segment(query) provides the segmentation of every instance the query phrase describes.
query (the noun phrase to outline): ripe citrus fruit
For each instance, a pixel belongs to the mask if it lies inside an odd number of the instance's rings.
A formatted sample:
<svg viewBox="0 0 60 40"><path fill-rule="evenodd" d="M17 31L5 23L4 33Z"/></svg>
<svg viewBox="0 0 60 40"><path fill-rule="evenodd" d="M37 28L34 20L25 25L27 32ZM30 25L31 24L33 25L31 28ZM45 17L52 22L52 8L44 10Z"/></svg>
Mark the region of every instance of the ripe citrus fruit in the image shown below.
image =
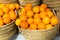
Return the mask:
<svg viewBox="0 0 60 40"><path fill-rule="evenodd" d="M20 8L19 4L16 3L15 6L16 9L19 9Z"/></svg>
<svg viewBox="0 0 60 40"><path fill-rule="evenodd" d="M10 10L14 10L15 8L15 4L9 4L9 8Z"/></svg>
<svg viewBox="0 0 60 40"><path fill-rule="evenodd" d="M30 25L30 29L33 30L37 30L37 25L33 23L31 24Z"/></svg>
<svg viewBox="0 0 60 40"><path fill-rule="evenodd" d="M3 22L6 24L10 23L11 21L9 14L4 14L3 17Z"/></svg>
<svg viewBox="0 0 60 40"><path fill-rule="evenodd" d="M21 10L21 12L26 13L27 11L25 7L24 6Z"/></svg>
<svg viewBox="0 0 60 40"><path fill-rule="evenodd" d="M27 16L26 15L22 15L21 17L20 15L20 19L23 21L27 21Z"/></svg>
<svg viewBox="0 0 60 40"><path fill-rule="evenodd" d="M18 26L20 26L21 22L20 18L18 18L17 20L16 18L15 24Z"/></svg>
<svg viewBox="0 0 60 40"><path fill-rule="evenodd" d="M34 19L32 18L28 18L27 22L30 24L32 24L34 21Z"/></svg>
<svg viewBox="0 0 60 40"><path fill-rule="evenodd" d="M12 9L9 13L11 20L15 20L17 17L15 11L12 11Z"/></svg>
<svg viewBox="0 0 60 40"><path fill-rule="evenodd" d="M46 27L46 29L51 29L53 26L51 24L47 24Z"/></svg>
<svg viewBox="0 0 60 40"><path fill-rule="evenodd" d="M3 26L4 22L3 24L3 20L1 16L0 19L0 26Z"/></svg>
<svg viewBox="0 0 60 40"><path fill-rule="evenodd" d="M28 28L28 23L26 22L21 22L21 28L24 29Z"/></svg>
<svg viewBox="0 0 60 40"><path fill-rule="evenodd" d="M4 4L0 4L0 9L2 9L6 6Z"/></svg>
<svg viewBox="0 0 60 40"><path fill-rule="evenodd" d="M26 4L25 7L27 10L27 11L32 9L32 4Z"/></svg>
<svg viewBox="0 0 60 40"><path fill-rule="evenodd" d="M39 10L39 6L34 6L33 8L33 12L38 13L39 13L40 9Z"/></svg>
<svg viewBox="0 0 60 40"><path fill-rule="evenodd" d="M50 19L49 17L44 17L42 20L43 23L45 24L49 24L51 20Z"/></svg>
<svg viewBox="0 0 60 40"><path fill-rule="evenodd" d="M35 13L34 18L40 18L40 14L36 14Z"/></svg>
<svg viewBox="0 0 60 40"><path fill-rule="evenodd" d="M27 17L33 17L34 15L33 11L31 10L30 9L27 13Z"/></svg>
<svg viewBox="0 0 60 40"><path fill-rule="evenodd" d="M34 21L35 24L37 24L41 23L41 19L39 18L35 18Z"/></svg>
<svg viewBox="0 0 60 40"><path fill-rule="evenodd" d="M40 18L43 18L47 16L47 14L44 10L44 12L40 12Z"/></svg>
<svg viewBox="0 0 60 40"><path fill-rule="evenodd" d="M41 30L45 29L46 28L44 23L40 23L39 25L38 23L38 29Z"/></svg>
<svg viewBox="0 0 60 40"><path fill-rule="evenodd" d="M41 4L41 7L45 9L47 8L47 5L45 4Z"/></svg>
<svg viewBox="0 0 60 40"><path fill-rule="evenodd" d="M43 11L47 10L41 7L39 8L41 12L45 12Z"/></svg>
<svg viewBox="0 0 60 40"><path fill-rule="evenodd" d="M8 13L9 12L9 8L5 7L3 9L4 13Z"/></svg>
<svg viewBox="0 0 60 40"><path fill-rule="evenodd" d="M53 12L52 12L48 9L46 9L46 10L48 17L52 17L53 16Z"/></svg>
<svg viewBox="0 0 60 40"><path fill-rule="evenodd" d="M58 24L58 20L57 17L53 16L51 19L51 24L54 25Z"/></svg>
<svg viewBox="0 0 60 40"><path fill-rule="evenodd" d="M3 16L4 13L3 10L0 9L0 17Z"/></svg>
<svg viewBox="0 0 60 40"><path fill-rule="evenodd" d="M22 15L27 15L27 14L21 11L20 13L19 11L19 17Z"/></svg>

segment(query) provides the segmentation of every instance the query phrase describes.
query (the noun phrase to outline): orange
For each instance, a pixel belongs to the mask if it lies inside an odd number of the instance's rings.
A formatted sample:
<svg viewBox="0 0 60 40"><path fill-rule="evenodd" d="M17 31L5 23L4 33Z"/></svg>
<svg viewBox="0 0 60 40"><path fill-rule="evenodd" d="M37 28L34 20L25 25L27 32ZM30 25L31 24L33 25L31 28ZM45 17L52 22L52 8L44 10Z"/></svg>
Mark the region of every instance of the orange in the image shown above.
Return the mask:
<svg viewBox="0 0 60 40"><path fill-rule="evenodd" d="M21 17L20 15L21 21L27 21L27 16L26 15L22 15Z"/></svg>
<svg viewBox="0 0 60 40"><path fill-rule="evenodd" d="M32 10L28 10L30 11L27 11L27 17L33 17L34 14Z"/></svg>
<svg viewBox="0 0 60 40"><path fill-rule="evenodd" d="M31 24L30 25L30 29L33 30L37 30L37 25L33 23Z"/></svg>
<svg viewBox="0 0 60 40"><path fill-rule="evenodd" d="M46 28L44 23L40 23L39 25L38 23L38 29L41 30L45 29Z"/></svg>
<svg viewBox="0 0 60 40"><path fill-rule="evenodd" d="M27 15L27 14L21 11L20 13L19 11L19 17L22 15Z"/></svg>
<svg viewBox="0 0 60 40"><path fill-rule="evenodd" d="M46 10L48 17L52 17L53 16L53 12L50 11L50 9L46 9Z"/></svg>
<svg viewBox="0 0 60 40"><path fill-rule="evenodd" d="M10 10L14 10L15 8L15 4L9 4L9 8Z"/></svg>
<svg viewBox="0 0 60 40"><path fill-rule="evenodd" d="M39 15L38 13L34 15L34 18L40 18L40 13Z"/></svg>
<svg viewBox="0 0 60 40"><path fill-rule="evenodd" d="M7 24L10 22L11 22L11 20L9 16L9 14L4 14L3 17L3 21L6 25Z"/></svg>
<svg viewBox="0 0 60 40"><path fill-rule="evenodd" d="M18 18L17 20L16 18L15 24L18 26L20 26L21 22L20 18Z"/></svg>
<svg viewBox="0 0 60 40"><path fill-rule="evenodd" d="M39 13L40 9L39 10L39 6L34 6L33 8L33 12L38 13Z"/></svg>
<svg viewBox="0 0 60 40"><path fill-rule="evenodd" d="M26 4L25 6L27 10L27 11L32 9L32 4Z"/></svg>
<svg viewBox="0 0 60 40"><path fill-rule="evenodd" d="M21 12L24 13L28 12L27 11L25 7L23 7L22 9L21 7Z"/></svg>
<svg viewBox="0 0 60 40"><path fill-rule="evenodd" d="M41 4L41 7L45 9L47 8L47 5L45 4Z"/></svg>
<svg viewBox="0 0 60 40"><path fill-rule="evenodd" d="M35 18L34 21L35 24L37 24L41 23L41 19L39 18Z"/></svg>
<svg viewBox="0 0 60 40"><path fill-rule="evenodd" d="M4 18L3 21L6 25L7 24L11 22L12 21L8 18Z"/></svg>
<svg viewBox="0 0 60 40"><path fill-rule="evenodd" d="M34 19L32 18L28 18L27 22L30 24L32 24L34 21Z"/></svg>
<svg viewBox="0 0 60 40"><path fill-rule="evenodd" d="M3 10L0 9L0 17L3 16L4 13Z"/></svg>
<svg viewBox="0 0 60 40"><path fill-rule="evenodd" d="M9 4L5 4L5 7L9 8Z"/></svg>
<svg viewBox="0 0 60 40"><path fill-rule="evenodd" d="M49 24L51 20L50 19L49 17L44 17L42 20L43 23L45 24Z"/></svg>
<svg viewBox="0 0 60 40"><path fill-rule="evenodd" d="M46 27L46 29L51 29L53 26L51 24L47 24Z"/></svg>
<svg viewBox="0 0 60 40"><path fill-rule="evenodd" d="M26 22L21 22L21 28L23 29L27 29L28 27L28 23Z"/></svg>
<svg viewBox="0 0 60 40"><path fill-rule="evenodd" d="M3 16L3 20L5 18L10 18L9 14L4 14Z"/></svg>
<svg viewBox="0 0 60 40"><path fill-rule="evenodd" d="M19 9L20 7L20 5L16 3L15 6L16 9Z"/></svg>
<svg viewBox="0 0 60 40"><path fill-rule="evenodd" d="M6 6L4 4L0 4L0 9L2 9Z"/></svg>
<svg viewBox="0 0 60 40"><path fill-rule="evenodd" d="M0 26L3 26L4 23L3 22L2 17L0 17Z"/></svg>
<svg viewBox="0 0 60 40"><path fill-rule="evenodd" d="M47 10L41 7L39 8L41 12L45 12L43 11Z"/></svg>
<svg viewBox="0 0 60 40"><path fill-rule="evenodd" d="M4 13L8 13L9 12L9 8L5 7L3 9Z"/></svg>
<svg viewBox="0 0 60 40"><path fill-rule="evenodd" d="M53 16L51 19L51 24L54 25L58 24L58 20L57 17Z"/></svg>
<svg viewBox="0 0 60 40"><path fill-rule="evenodd" d="M40 18L43 18L47 16L47 14L44 10L43 12L40 12Z"/></svg>
<svg viewBox="0 0 60 40"><path fill-rule="evenodd" d="M14 13L16 12L11 10L9 13L11 20L15 20L17 17L16 13Z"/></svg>

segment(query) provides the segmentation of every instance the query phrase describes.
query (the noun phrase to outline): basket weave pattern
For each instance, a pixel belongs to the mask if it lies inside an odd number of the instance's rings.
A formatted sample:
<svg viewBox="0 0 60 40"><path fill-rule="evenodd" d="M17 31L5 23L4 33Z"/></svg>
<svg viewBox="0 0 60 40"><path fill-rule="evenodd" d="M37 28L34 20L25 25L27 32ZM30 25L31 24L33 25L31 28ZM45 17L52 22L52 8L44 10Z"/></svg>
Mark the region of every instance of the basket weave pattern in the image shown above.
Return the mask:
<svg viewBox="0 0 60 40"><path fill-rule="evenodd" d="M1 27L0 28L1 29L0 32L0 40L7 40L11 38L12 36L13 38L13 36L17 31L17 29L14 23L14 21L12 21L12 22L8 24Z"/></svg>
<svg viewBox="0 0 60 40"><path fill-rule="evenodd" d="M58 32L58 24L57 26L51 29L47 30L32 30L20 29L21 33L23 34L26 39L27 40L52 40Z"/></svg>
<svg viewBox="0 0 60 40"><path fill-rule="evenodd" d="M16 3L18 1L16 0L0 0L0 3Z"/></svg>

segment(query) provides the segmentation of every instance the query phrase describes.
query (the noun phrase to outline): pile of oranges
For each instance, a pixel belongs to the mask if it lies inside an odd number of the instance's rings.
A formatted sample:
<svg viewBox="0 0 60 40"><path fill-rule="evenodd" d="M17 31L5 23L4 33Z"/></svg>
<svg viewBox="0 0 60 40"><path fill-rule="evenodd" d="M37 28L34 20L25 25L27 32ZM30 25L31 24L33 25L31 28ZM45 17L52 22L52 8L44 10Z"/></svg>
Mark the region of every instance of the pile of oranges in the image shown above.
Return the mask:
<svg viewBox="0 0 60 40"><path fill-rule="evenodd" d="M41 6L37 5L33 7L32 6L31 4L26 4L21 10L19 13L19 17L15 22L16 25L23 29L34 30L41 30L48 29L52 28L58 24L58 19L57 18L52 11L48 8L46 4L43 4L39 5Z"/></svg>
<svg viewBox="0 0 60 40"><path fill-rule="evenodd" d="M18 11L19 7L20 9L19 4L0 4L0 26L6 25L7 24L11 22L12 21L16 20L17 16L15 10L16 8Z"/></svg>

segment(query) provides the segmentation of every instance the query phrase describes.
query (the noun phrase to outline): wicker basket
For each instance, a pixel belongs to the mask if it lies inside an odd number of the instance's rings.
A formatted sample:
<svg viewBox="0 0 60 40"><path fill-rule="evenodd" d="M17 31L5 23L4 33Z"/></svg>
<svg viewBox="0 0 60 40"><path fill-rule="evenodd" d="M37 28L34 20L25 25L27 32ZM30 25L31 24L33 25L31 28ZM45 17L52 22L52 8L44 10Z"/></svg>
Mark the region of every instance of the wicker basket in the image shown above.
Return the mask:
<svg viewBox="0 0 60 40"><path fill-rule="evenodd" d="M34 5L38 5L42 2L39 0L19 0L19 3L23 6L29 3L33 5L34 7Z"/></svg>
<svg viewBox="0 0 60 40"><path fill-rule="evenodd" d="M47 4L49 8L50 7L56 7L60 6L60 0L43 0L43 3Z"/></svg>
<svg viewBox="0 0 60 40"><path fill-rule="evenodd" d="M19 32L21 32L22 36L23 34L26 40L53 40L56 35L58 32L59 24L54 27L50 29L42 30L34 30L22 29L18 27L19 28ZM56 17L55 11L53 10L52 10L54 13Z"/></svg>
<svg viewBox="0 0 60 40"><path fill-rule="evenodd" d="M0 3L16 3L18 1L16 0L0 0Z"/></svg>
<svg viewBox="0 0 60 40"><path fill-rule="evenodd" d="M32 30L20 29L21 32L24 36L26 40L51 40L55 37L58 32L58 25L53 28L46 30Z"/></svg>
<svg viewBox="0 0 60 40"><path fill-rule="evenodd" d="M11 38L11 36L12 38L14 34L17 33L17 28L15 24L14 25L14 21L12 21L12 22L6 25L0 27L0 40L7 40Z"/></svg>

